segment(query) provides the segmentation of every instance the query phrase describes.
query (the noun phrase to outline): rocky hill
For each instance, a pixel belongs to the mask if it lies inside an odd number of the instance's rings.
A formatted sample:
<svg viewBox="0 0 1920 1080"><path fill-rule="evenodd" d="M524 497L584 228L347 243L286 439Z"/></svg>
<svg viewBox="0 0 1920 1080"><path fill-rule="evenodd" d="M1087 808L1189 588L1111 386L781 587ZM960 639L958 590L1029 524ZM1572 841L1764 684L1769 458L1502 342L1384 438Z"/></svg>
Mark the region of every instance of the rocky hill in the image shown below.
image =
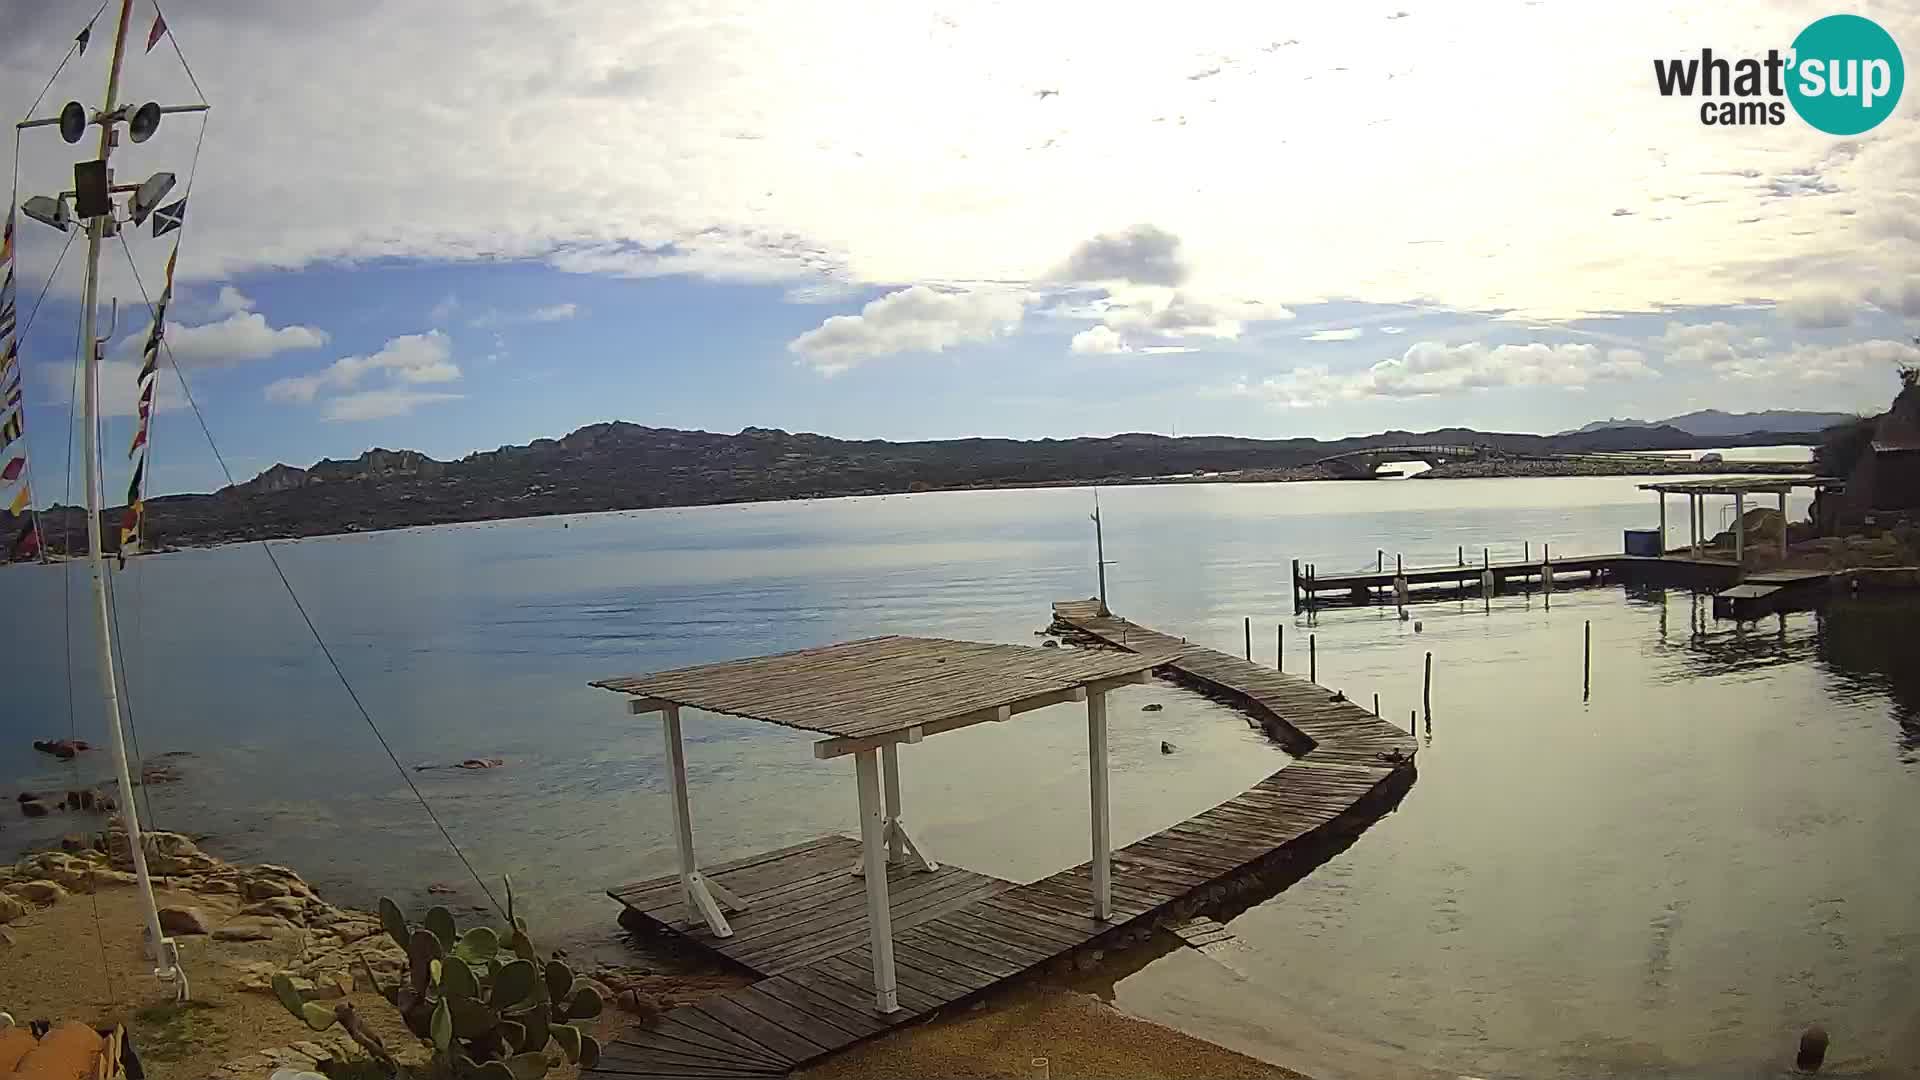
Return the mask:
<svg viewBox="0 0 1920 1080"><path fill-rule="evenodd" d="M393 528L415 525L621 509L963 488L1130 481L1225 473L1240 479L1303 479L1321 475L1312 463L1345 451L1392 445L1473 444L1529 455L1724 445L1669 428L1618 429L1559 436L1483 433L1460 427L1420 433L1398 431L1325 442L1312 439L1261 440L1219 436L1174 438L1150 434L1056 440L970 439L912 442L854 441L754 427L732 435L613 422L590 425L568 435L442 461L414 451L375 449L349 461L324 460L306 469L282 464L217 493L162 496L148 500L149 546L191 545ZM63 529L78 547L84 540L84 511L58 507L42 514L48 547L59 552ZM1749 445L1816 440L1816 436L1765 433L1743 440ZM0 511L0 532L9 537L17 530Z"/></svg>
<svg viewBox="0 0 1920 1080"><path fill-rule="evenodd" d="M1562 435L1587 434L1610 429L1671 427L1695 436L1718 438L1749 435L1758 432L1815 432L1856 419L1852 414L1787 410L1774 410L1750 413L1730 413L1715 409L1706 409L1654 421L1631 419L1611 419L1591 422Z"/></svg>

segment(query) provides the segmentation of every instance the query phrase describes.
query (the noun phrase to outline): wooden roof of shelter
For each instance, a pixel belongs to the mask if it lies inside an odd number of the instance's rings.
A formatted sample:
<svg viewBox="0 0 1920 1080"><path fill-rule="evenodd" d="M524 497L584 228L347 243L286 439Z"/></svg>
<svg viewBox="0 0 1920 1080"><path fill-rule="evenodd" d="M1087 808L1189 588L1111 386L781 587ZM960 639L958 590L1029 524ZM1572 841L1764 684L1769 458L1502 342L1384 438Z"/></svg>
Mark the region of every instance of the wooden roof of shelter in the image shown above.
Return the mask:
<svg viewBox="0 0 1920 1080"><path fill-rule="evenodd" d="M669 704L754 719L836 737L816 746L816 756L830 757L860 749L852 740L917 741L919 737L1086 696L1104 685L1137 682L1171 657L992 644L906 636L885 636L767 656L596 681L590 685L635 696L634 711L655 711Z"/></svg>
<svg viewBox="0 0 1920 1080"><path fill-rule="evenodd" d="M1667 493L1725 495L1766 493L1783 493L1797 487L1822 487L1838 483L1836 479L1805 475L1768 475L1749 477L1726 477L1680 481L1644 483L1637 486L1642 490L1651 490Z"/></svg>

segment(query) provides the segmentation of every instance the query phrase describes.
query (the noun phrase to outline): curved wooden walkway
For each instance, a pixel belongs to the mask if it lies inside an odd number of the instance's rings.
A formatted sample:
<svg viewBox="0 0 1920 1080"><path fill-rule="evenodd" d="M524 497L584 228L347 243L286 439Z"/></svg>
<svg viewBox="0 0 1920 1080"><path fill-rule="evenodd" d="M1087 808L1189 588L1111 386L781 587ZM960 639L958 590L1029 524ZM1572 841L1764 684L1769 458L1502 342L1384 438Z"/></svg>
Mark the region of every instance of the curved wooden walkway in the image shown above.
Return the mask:
<svg viewBox="0 0 1920 1080"><path fill-rule="evenodd" d="M958 906L923 902L919 919L895 934L899 1011L875 1014L863 911L850 904L790 911L804 925L797 931L766 931L789 944L773 952L756 951L743 942L727 949L734 961L767 977L751 985L678 1008L608 1044L597 1067L582 1075L718 1080L775 1076L966 999L1088 945L1195 906L1210 888L1311 840L1342 816L1363 815L1397 771L1411 768L1415 738L1309 682L1100 613L1094 601L1055 603L1056 620L1121 649L1175 655L1165 673L1238 703L1287 740L1299 757L1239 795L1172 827L1112 852L1114 918L1101 922L1090 917L1090 871L1086 863L1022 886L959 871L952 886L929 881L926 896L951 896ZM822 889L837 893L833 878L849 869L847 842L823 839L710 869L724 883L733 871L769 890ZM661 881L610 889L635 915L669 933L687 933L659 900Z"/></svg>

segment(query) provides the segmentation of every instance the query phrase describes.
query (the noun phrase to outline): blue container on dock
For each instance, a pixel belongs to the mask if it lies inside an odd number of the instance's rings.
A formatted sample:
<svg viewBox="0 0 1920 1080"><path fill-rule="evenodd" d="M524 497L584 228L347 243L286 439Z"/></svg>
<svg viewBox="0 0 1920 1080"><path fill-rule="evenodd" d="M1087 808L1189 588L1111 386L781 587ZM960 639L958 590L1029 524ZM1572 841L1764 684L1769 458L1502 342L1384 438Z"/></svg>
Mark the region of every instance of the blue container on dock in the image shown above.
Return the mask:
<svg viewBox="0 0 1920 1080"><path fill-rule="evenodd" d="M1657 557L1662 555L1659 530L1654 529L1626 529L1623 538L1625 555Z"/></svg>

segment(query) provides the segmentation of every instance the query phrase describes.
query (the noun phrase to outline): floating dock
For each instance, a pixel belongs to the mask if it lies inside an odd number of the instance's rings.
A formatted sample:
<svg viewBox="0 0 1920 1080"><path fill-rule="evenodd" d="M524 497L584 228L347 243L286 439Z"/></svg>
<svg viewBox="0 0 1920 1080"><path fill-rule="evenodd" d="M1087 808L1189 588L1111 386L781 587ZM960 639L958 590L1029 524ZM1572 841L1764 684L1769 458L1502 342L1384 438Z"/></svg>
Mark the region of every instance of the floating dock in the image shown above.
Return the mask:
<svg viewBox="0 0 1920 1080"><path fill-rule="evenodd" d="M877 1011L865 883L851 873L861 842L833 836L699 870L718 892L742 901L725 936L687 915L682 876L669 875L608 890L625 908L622 921L705 948L760 978L753 984L668 1011L650 1026L633 1028L605 1047L594 1076L739 1078L776 1076L977 995L1085 948L1119 944L1141 928L1184 923L1234 879L1349 836L1391 811L1412 781L1415 738L1313 683L1103 613L1097 600L1055 603L1055 623L1121 651L1167 657L1156 672L1238 703L1300 755L1244 792L1180 823L1110 853L1111 913L1095 919L1089 901L1097 883L1088 863L1024 885L945 865L929 872L904 863L885 866L887 910L891 915L898 1009Z"/></svg>

